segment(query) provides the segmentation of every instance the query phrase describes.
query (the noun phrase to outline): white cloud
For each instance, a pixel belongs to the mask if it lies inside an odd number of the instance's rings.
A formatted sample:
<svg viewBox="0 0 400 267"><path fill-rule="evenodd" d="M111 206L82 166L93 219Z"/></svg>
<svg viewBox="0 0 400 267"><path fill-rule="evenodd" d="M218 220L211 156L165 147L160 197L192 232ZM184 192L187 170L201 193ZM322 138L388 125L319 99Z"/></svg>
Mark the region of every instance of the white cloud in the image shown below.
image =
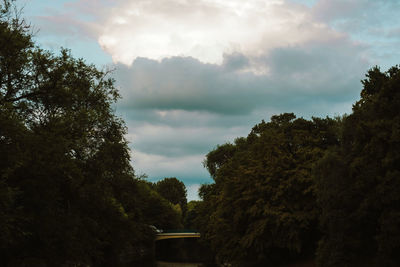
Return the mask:
<svg viewBox="0 0 400 267"><path fill-rule="evenodd" d="M65 5L59 4L64 1L51 1L51 10L46 10L46 16L39 17L43 34L57 38L66 38L82 45L77 48L87 47L81 53L90 63L102 56L100 51L86 45L95 38L116 63L117 70L114 74L123 97L116 107L127 123L133 154L133 165L137 173L147 173L151 179L176 176L190 186L207 181L208 175L202 165L205 154L217 145L247 134L257 122L283 112L294 112L299 116L331 116L349 112L361 89L360 81L368 68L375 63L387 67L398 63L398 30L400 26L398 18L399 0L337 0L193 0L77 0ZM45 6L44 1L30 0Z"/></svg>
<svg viewBox="0 0 400 267"><path fill-rule="evenodd" d="M153 179L176 176L192 183L206 180L208 176L201 163L206 153L217 145L230 141L239 136L246 136L254 124L282 112L294 112L299 116L321 116L341 114L348 111L359 93L361 76L369 66L364 56L365 47L353 42L347 33L334 30L317 13L327 12L322 3L314 8L285 1L237 0L200 0L196 1L174 0L140 0L132 1L122 0L111 11L104 20L98 39L104 50L109 53L117 64L116 77L123 96L118 109L125 114L132 142L134 166L137 171L146 173Z"/></svg>
<svg viewBox="0 0 400 267"><path fill-rule="evenodd" d="M221 64L223 60L223 54L238 52L244 54L249 58L262 56L271 49L278 47L283 47L300 44L312 40L330 40L341 35L331 30L324 23L311 21L306 7L287 3L283 1L244 0L199 0L195 1L173 0L137 0L135 1L126 1L118 7L113 8L104 24L98 40L104 50L111 54L114 61L130 65L136 58L141 57L158 60L166 57L177 56L188 56L196 58L205 63Z"/></svg>

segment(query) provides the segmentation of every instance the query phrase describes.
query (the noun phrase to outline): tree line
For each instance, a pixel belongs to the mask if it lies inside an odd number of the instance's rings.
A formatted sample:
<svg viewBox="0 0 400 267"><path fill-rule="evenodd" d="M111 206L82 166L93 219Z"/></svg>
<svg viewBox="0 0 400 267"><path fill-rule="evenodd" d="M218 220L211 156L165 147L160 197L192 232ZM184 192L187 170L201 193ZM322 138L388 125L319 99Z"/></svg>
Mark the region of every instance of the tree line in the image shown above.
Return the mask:
<svg viewBox="0 0 400 267"><path fill-rule="evenodd" d="M152 264L155 232L154 227L161 229L192 228L201 231L204 244L212 249L216 262L233 266L277 266L315 258L318 266L398 266L400 261L400 69L396 66L383 73L377 66L369 70L363 83L360 100L355 103L351 114L335 118L297 118L292 112L273 116L270 121L256 124L247 137L237 138L234 142L220 145L207 154L204 164L215 182L201 186L199 193L201 200L187 203L185 185L173 176L153 184L137 176L130 164L130 152L124 136L126 129L124 122L114 114L113 106L120 97L107 71L102 71L80 59L75 59L66 48L56 55L34 44L30 26L14 12L12 1L4 0L0 5L0 259L3 266L144 266Z"/></svg>
<svg viewBox="0 0 400 267"><path fill-rule="evenodd" d="M351 114L335 118L297 118L292 112L272 116L270 122L262 122L254 126L248 136L219 146L207 154L204 164L213 179L214 183L203 185L199 191L202 201L189 203L188 223L200 229L206 242L213 248L217 262L229 263L233 266L278 266L315 258L317 266L399 266L400 260L400 68L396 66L383 73L378 67L371 68L362 82L361 98L353 106Z"/></svg>
<svg viewBox="0 0 400 267"><path fill-rule="evenodd" d="M15 11L13 2L5 0L0 3L0 241L0 257L2 266L145 266L152 263L155 232L151 225L161 229L182 228L182 212L186 204L186 192L182 184L177 187L183 197L177 200L169 198L166 184L177 182L172 177L156 184L150 183L136 176L130 164L130 152L124 136L126 129L123 121L114 114L113 106L119 97L113 79L109 78L106 71L102 71L80 59L73 58L68 50L62 49L58 56L42 49L33 43L31 28Z"/></svg>

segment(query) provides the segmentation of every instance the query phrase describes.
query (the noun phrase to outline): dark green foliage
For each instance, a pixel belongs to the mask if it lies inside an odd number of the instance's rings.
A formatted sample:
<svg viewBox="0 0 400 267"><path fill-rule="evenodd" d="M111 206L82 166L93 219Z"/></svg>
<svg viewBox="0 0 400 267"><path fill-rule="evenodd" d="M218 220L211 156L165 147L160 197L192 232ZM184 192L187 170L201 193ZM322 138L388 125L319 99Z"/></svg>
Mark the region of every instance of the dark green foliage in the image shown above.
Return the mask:
<svg viewBox="0 0 400 267"><path fill-rule="evenodd" d="M319 212L315 199L315 183L311 173L314 162L319 159L327 148L338 144L338 121L329 118L323 119L314 118L310 121L301 118L297 120L294 114L288 113L273 117L269 123L263 122L255 126L247 138L238 138L235 143L219 146L208 154L205 163L216 184L203 186L199 192L204 201L196 206L201 217L209 218L208 222L198 220L201 229L214 248L220 261L241 262L245 261L272 266L277 263L303 257L312 257L319 236L317 231Z"/></svg>
<svg viewBox="0 0 400 267"><path fill-rule="evenodd" d="M187 230L188 229L198 230L198 228L195 221L199 216L198 205L202 202L198 201L190 201L187 205L187 210L186 215L184 219L184 226Z"/></svg>
<svg viewBox="0 0 400 267"><path fill-rule="evenodd" d="M66 49L58 56L34 47L28 27L23 20L12 17L10 1L5 1L0 7L0 202L0 257L2 266L131 266L147 257L151 257L155 232L148 226L152 224L167 227L179 227L179 217L168 202L135 178L130 162L128 146L124 138L125 130L124 123L114 115L112 106L119 96L113 81L103 72L79 59L74 59Z"/></svg>
<svg viewBox="0 0 400 267"><path fill-rule="evenodd" d="M207 169L212 177L214 178L216 175L218 168L222 166L224 164L232 157L236 150L236 146L232 144L229 143L219 146L216 147L218 148L212 151L207 154L207 158L203 163L203 164Z"/></svg>
<svg viewBox="0 0 400 267"><path fill-rule="evenodd" d="M140 198L142 199L140 206L143 211L143 215L147 218L149 225L153 225L159 229L177 229L182 227L182 222L181 212L177 211L175 207L171 202L166 199L153 189L153 184L144 181L140 181L141 191L140 189L141 194Z"/></svg>
<svg viewBox="0 0 400 267"><path fill-rule="evenodd" d="M218 262L229 262L237 265L274 266L284 262L313 256L318 239L317 261L320 266L400 266L400 260L400 73L400 69L396 66L383 73L376 67L368 72L361 95L361 99L355 104L351 115L333 120L314 118L310 121L295 118L294 114L288 113L272 117L269 123L263 122L255 126L247 138L239 138L233 143L219 146L208 154L204 165L209 171L216 183L200 187L199 193L203 201L194 204L189 213L188 222L198 228L217 254ZM322 228L322 234L318 230L318 223Z"/></svg>
<svg viewBox="0 0 400 267"><path fill-rule="evenodd" d="M169 178L165 178L161 180L154 184L154 189L163 197L171 203L175 205L179 205L177 209L181 209L182 213L185 213L187 204L187 197L186 199L187 193L186 188L183 182L179 181L177 178L173 177Z"/></svg>
<svg viewBox="0 0 400 267"><path fill-rule="evenodd" d="M156 260L170 262L191 262L212 263L214 262L213 255L210 250L208 246L201 242L201 240L197 238L185 238L183 239L172 239L160 240L156 242Z"/></svg>
<svg viewBox="0 0 400 267"><path fill-rule="evenodd" d="M238 266L275 266L293 261L313 258L318 243L317 255L319 266L400 266L400 70L397 66L383 73L376 67L369 71L359 100L353 107L353 114L340 119L318 118L306 120L289 113L273 116L270 122L262 122L254 127L246 138L237 138L233 144L219 145L207 155L204 165L214 180L213 184L203 185L198 193L203 200L187 204L185 185L175 178L166 178L155 185L136 178L130 162L124 123L115 116L112 108L119 96L112 79L106 73L71 56L67 49L56 55L35 47L27 24L13 13L13 1L3 0L0 5L0 257L2 266L144 266L151 262L154 237L153 225L160 229L181 228L184 221L186 227L201 230L203 242L209 242L220 264L226 262ZM198 254L212 260L215 256L206 250Z"/></svg>
<svg viewBox="0 0 400 267"><path fill-rule="evenodd" d="M340 147L331 151L319 162L316 174L319 179L318 188L318 198L323 211L321 218L323 228L325 235L320 244L318 251L320 266L363 266L367 265L374 266L399 266L400 262L400 157L400 71L398 67L394 67L384 73L376 67L368 71L367 78L363 82L364 88L361 93L361 98L353 107L353 113L344 120L343 137Z"/></svg>

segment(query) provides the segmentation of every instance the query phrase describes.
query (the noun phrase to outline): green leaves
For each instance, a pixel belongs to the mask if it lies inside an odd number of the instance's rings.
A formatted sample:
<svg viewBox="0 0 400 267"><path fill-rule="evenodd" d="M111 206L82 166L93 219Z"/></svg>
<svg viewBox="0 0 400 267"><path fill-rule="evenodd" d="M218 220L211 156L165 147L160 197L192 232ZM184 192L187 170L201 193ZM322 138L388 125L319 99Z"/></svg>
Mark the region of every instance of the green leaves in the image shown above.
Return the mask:
<svg viewBox="0 0 400 267"><path fill-rule="evenodd" d="M206 236L213 246L220 261L252 261L260 258L259 264L276 264L279 259L275 258L274 254L285 253L294 257L302 257L311 256L317 241L317 230L319 210L316 203L315 194L315 181L311 172L315 161L321 157L326 149L338 143L337 128L338 120L328 119L314 119L310 121L301 118L297 120L293 113L272 116L270 123L262 122L254 127L248 137L237 139L234 144L226 144L218 147L207 155L205 165L214 179L216 184L202 187L200 191L204 203L198 205L208 206L208 210L200 210L200 216L208 216L210 220L207 225L202 225Z"/></svg>
<svg viewBox="0 0 400 267"><path fill-rule="evenodd" d="M161 180L154 184L154 189L163 197L174 205L179 204L181 209L186 210L187 201L186 196L187 195L186 188L183 182L179 181L177 178L173 177L169 178L165 178Z"/></svg>
<svg viewBox="0 0 400 267"><path fill-rule="evenodd" d="M0 209L0 257L4 266L110 266L145 265L141 261L145 258L151 262L153 250L154 233L149 224L171 227L179 224L179 217L170 203L135 178L130 162L129 150L124 136L126 129L123 121L115 116L112 106L119 97L112 78L105 72L101 71L79 59L73 58L68 50L62 49L58 56L34 46L28 28L22 20L11 20L7 8L2 5L0 19Z"/></svg>
<svg viewBox="0 0 400 267"><path fill-rule="evenodd" d="M400 69L396 66L383 73L378 67L374 67L368 73L366 79L362 81L364 87L361 93L361 98L353 107L353 113L344 119L341 142L337 149L328 152L318 163L316 169L316 175L318 179L317 193L322 212L321 220L324 237L320 243L318 251L319 263L323 266L361 266L368 262L369 266L397 266L399 262L400 247L394 244L392 237L396 238L399 234L399 223L397 215L399 211L400 204L399 163L400 137L399 133L400 105Z"/></svg>

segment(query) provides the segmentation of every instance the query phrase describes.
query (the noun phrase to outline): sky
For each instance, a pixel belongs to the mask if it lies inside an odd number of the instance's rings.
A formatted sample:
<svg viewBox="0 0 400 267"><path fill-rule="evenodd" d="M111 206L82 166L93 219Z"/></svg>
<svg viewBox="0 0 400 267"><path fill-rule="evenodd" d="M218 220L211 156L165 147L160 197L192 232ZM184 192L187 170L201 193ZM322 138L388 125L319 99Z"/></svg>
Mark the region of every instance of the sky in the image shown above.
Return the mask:
<svg viewBox="0 0 400 267"><path fill-rule="evenodd" d="M383 71L400 62L400 35L400 0L168 0L18 0L17 4L22 7L24 16L33 26L36 41L41 47L58 53L62 47L71 49L72 54L105 70L110 69L123 98L115 105L116 113L124 119L128 128L127 139L130 143L132 163L137 175L147 175L151 182L167 177L176 177L186 184L189 200L198 199L197 191L200 185L213 182L203 165L206 154L220 145L248 135L254 125L276 114L290 111L303 118L337 116L351 112L352 104L358 100L365 74L372 67L378 65Z"/></svg>

